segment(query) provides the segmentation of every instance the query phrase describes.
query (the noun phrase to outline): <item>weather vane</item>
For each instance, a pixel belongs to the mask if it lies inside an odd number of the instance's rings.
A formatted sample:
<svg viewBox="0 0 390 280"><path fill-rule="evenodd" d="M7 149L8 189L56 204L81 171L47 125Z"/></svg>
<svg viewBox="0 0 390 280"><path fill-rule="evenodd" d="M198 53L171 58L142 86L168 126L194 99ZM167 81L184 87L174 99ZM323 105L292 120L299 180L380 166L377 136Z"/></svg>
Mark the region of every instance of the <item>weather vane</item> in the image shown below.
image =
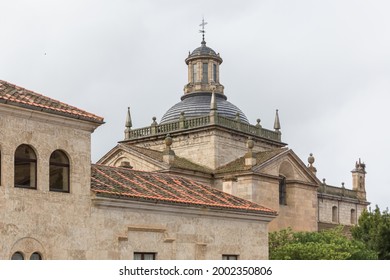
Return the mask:
<svg viewBox="0 0 390 280"><path fill-rule="evenodd" d="M208 23L204 21L204 18L202 18L202 22L199 26L203 27L201 28L203 29L198 31L201 33L202 33L202 43L205 43L205 39L204 38L206 30L205 32L205 25Z"/></svg>

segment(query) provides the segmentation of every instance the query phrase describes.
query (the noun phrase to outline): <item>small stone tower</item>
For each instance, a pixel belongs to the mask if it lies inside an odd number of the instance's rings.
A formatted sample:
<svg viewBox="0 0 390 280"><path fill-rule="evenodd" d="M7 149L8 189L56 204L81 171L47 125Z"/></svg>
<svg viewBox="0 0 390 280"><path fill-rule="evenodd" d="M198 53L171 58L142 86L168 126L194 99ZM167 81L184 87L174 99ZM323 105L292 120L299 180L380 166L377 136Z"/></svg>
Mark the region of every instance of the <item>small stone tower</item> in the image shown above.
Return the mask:
<svg viewBox="0 0 390 280"><path fill-rule="evenodd" d="M356 162L355 167L356 168L351 171L352 173L352 182L353 190L357 192L358 199L365 200L366 200L365 180L365 173L366 175L365 166L366 168L365 163L362 163L360 159Z"/></svg>

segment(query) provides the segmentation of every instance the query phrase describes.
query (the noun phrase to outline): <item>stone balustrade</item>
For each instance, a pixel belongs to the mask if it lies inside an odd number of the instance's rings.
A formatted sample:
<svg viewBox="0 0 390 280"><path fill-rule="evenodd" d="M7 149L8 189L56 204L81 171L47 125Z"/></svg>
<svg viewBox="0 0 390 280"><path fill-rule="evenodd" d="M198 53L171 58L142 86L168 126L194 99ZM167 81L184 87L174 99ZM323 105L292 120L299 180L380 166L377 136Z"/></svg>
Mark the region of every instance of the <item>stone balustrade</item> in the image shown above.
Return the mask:
<svg viewBox="0 0 390 280"><path fill-rule="evenodd" d="M176 132L189 129L198 128L207 126L214 125L231 129L249 134L260 137L280 142L281 140L281 133L277 131L268 130L263 128L259 125L252 125L236 120L231 119L218 115L211 117L208 115L199 117L191 118L186 119L183 114L179 120L174 122L159 124L153 122L151 126L146 127L137 129L132 129L129 133L129 138L124 140L128 140L146 137L153 135L165 135L169 133Z"/></svg>

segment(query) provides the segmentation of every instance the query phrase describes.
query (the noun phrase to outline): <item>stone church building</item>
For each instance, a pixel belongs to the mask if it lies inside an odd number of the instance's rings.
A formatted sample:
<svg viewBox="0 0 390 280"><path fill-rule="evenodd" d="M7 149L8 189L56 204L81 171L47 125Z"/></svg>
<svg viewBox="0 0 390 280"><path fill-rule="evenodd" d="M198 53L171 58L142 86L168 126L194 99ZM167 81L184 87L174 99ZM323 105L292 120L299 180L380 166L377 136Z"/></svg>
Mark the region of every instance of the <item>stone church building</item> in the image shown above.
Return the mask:
<svg viewBox="0 0 390 280"><path fill-rule="evenodd" d="M355 225L360 214L367 205L365 187L365 164L359 160L352 171L352 188L330 186L317 178L312 154L306 164L282 141L281 126L277 110L273 129L263 128L258 119L256 124L250 124L244 113L227 99L220 78L221 56L208 46L204 40L184 61L188 66L188 80L180 101L167 110L159 122L154 117L151 125L141 128L133 128L129 109L126 117L124 138L95 164L91 164L91 135L103 122L103 118L5 81L0 82L0 259L268 259L268 232L290 227L298 231L315 231L341 224L348 226Z"/></svg>

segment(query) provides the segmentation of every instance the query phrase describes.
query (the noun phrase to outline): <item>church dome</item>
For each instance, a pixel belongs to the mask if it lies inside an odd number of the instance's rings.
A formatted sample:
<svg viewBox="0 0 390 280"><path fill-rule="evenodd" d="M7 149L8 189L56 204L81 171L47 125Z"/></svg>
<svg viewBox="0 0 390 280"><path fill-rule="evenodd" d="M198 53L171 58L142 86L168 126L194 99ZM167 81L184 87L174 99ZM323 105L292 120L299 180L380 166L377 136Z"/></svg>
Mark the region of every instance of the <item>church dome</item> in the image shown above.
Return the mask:
<svg viewBox="0 0 390 280"><path fill-rule="evenodd" d="M189 61L203 57L207 57L212 58L216 60L220 63L222 63L222 58L211 48L207 46L205 41L201 41L201 46L192 51L185 60L188 65Z"/></svg>
<svg viewBox="0 0 390 280"><path fill-rule="evenodd" d="M211 93L205 92L203 93L194 93L182 96L182 101L172 106L163 116L160 123L166 123L174 121L178 121L180 116L181 112L184 112L186 118L191 118L210 115ZM239 113L240 121L244 123L249 123L247 118L241 110L233 104L228 101L225 95L220 94L216 94L216 98L217 108L218 115L232 119L236 119L236 114Z"/></svg>
<svg viewBox="0 0 390 280"><path fill-rule="evenodd" d="M190 55L190 56L203 55L217 55L215 51L211 48L209 47L204 43L199 47L194 50Z"/></svg>

